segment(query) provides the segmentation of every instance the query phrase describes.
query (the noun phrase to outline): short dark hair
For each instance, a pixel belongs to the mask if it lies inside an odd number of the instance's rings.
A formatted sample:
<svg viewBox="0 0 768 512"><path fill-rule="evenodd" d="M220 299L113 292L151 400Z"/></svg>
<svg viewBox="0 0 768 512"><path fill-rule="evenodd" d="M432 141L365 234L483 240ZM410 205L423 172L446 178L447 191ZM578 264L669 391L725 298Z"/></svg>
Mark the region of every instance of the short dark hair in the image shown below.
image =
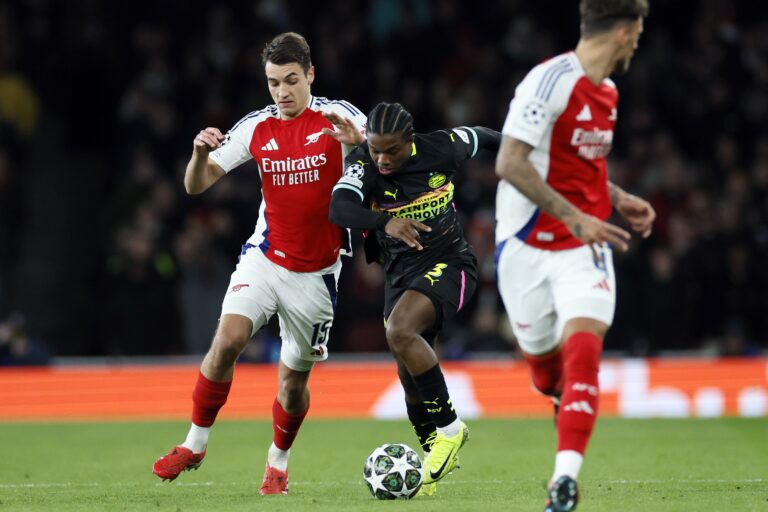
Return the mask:
<svg viewBox="0 0 768 512"><path fill-rule="evenodd" d="M400 133L404 139L409 140L414 136L413 116L399 103L389 103L381 102L374 107L367 117L367 124L366 129L367 133L378 134L378 135Z"/></svg>
<svg viewBox="0 0 768 512"><path fill-rule="evenodd" d="M648 0L580 0L581 36L589 37L612 29L619 22L633 21L648 15L649 9Z"/></svg>
<svg viewBox="0 0 768 512"><path fill-rule="evenodd" d="M286 32L276 36L269 42L265 46L262 53L262 66L266 66L267 61L277 65L284 65L292 63L298 63L302 68L306 74L309 70L311 66L310 48L305 38L300 34L293 32Z"/></svg>

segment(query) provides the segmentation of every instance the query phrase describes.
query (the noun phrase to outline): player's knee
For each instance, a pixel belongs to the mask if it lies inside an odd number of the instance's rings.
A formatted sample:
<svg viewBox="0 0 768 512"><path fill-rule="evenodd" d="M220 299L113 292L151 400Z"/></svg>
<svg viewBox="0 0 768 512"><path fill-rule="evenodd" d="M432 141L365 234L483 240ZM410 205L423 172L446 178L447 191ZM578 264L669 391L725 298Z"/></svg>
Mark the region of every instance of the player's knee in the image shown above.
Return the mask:
<svg viewBox="0 0 768 512"><path fill-rule="evenodd" d="M244 333L236 333L228 331L220 331L215 335L211 350L215 362L221 364L234 364L238 357L249 341L249 337Z"/></svg>
<svg viewBox="0 0 768 512"><path fill-rule="evenodd" d="M387 323L386 332L386 337L388 345L393 353L400 353L413 339L415 334L414 330L404 326L396 321L391 321Z"/></svg>
<svg viewBox="0 0 768 512"><path fill-rule="evenodd" d="M581 333L587 333L595 335L602 340L606 335L610 325L594 318L582 317L577 317L567 321L563 329L562 339L567 340L573 335Z"/></svg>

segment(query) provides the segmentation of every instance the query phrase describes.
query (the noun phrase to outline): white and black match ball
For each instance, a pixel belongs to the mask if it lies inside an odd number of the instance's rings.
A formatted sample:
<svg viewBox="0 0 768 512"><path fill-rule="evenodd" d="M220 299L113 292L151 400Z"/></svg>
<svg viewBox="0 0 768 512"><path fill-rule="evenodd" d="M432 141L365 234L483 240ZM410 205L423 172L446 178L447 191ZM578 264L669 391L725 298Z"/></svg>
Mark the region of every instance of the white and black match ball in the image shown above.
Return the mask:
<svg viewBox="0 0 768 512"><path fill-rule="evenodd" d="M385 444L376 448L366 459L363 472L364 479L371 494L378 499L385 500L391 500L399 498L410 499L417 493L423 482L423 468L421 459L415 450L404 444Z"/></svg>

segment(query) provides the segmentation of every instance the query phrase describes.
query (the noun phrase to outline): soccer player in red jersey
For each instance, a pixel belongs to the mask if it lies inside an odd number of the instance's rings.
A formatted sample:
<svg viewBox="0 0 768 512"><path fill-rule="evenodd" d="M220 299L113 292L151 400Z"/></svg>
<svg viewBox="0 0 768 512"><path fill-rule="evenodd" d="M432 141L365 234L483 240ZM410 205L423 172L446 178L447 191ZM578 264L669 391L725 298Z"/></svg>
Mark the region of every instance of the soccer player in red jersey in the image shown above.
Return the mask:
<svg viewBox="0 0 768 512"><path fill-rule="evenodd" d="M558 444L546 511L561 512L573 510L578 502L577 479L598 412L598 371L603 339L613 319L615 304L615 282L610 247L626 250L630 233L607 222L613 206L643 238L650 235L655 213L649 203L622 190L608 181L606 157L611 147L616 120L618 93L609 75L627 71L639 39L648 10L647 0L580 0L581 37L575 50L558 56L534 67L517 87L503 129L503 138L495 168L501 180L497 193L497 260L500 292L516 336L528 362L535 388L555 401Z"/></svg>
<svg viewBox="0 0 768 512"><path fill-rule="evenodd" d="M201 194L234 168L253 158L259 165L263 198L255 231L244 246L223 301L221 318L210 349L204 358L193 392L192 424L185 441L155 462L153 472L160 478L174 480L183 470L196 469L202 463L212 424L228 397L236 360L253 335L275 314L279 314L282 343L278 372L278 391L272 407L274 438L268 452L264 480L259 494L286 494L288 490L287 465L291 447L309 407L308 380L313 363L328 358L327 337L334 315L341 254L348 249L348 232L327 221L332 189L342 174L345 155L364 140L365 116L351 104L313 96L310 91L315 74L306 40L297 33L283 33L266 44L262 57L269 90L275 104L244 116L225 136L215 127L204 128L194 139L192 156L186 168L185 185L188 194Z"/></svg>

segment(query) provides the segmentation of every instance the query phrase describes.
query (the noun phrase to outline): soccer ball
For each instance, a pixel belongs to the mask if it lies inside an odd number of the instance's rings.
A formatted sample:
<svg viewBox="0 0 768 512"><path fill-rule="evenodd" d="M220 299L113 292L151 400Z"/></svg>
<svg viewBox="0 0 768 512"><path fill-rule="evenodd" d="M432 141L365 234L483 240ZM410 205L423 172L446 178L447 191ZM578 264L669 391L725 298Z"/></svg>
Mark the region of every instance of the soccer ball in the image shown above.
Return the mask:
<svg viewBox="0 0 768 512"><path fill-rule="evenodd" d="M385 500L392 500L398 498L412 498L417 492L422 484L423 476L422 462L418 454L405 444L385 444L376 448L367 458L363 470L365 482L372 495L378 499Z"/></svg>

